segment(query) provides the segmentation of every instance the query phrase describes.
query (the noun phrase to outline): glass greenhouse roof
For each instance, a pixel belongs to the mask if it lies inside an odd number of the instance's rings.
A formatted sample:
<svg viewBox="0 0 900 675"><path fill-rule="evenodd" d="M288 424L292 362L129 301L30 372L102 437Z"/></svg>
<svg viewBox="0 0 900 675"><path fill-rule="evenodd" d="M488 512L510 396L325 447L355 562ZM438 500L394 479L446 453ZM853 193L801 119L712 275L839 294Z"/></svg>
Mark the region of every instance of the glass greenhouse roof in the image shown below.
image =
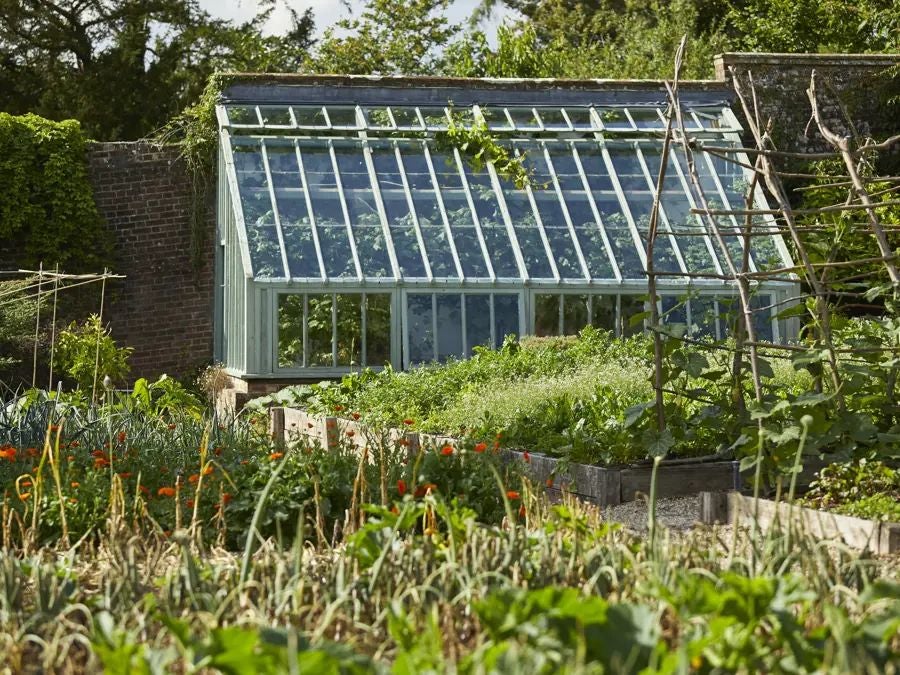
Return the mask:
<svg viewBox="0 0 900 675"><path fill-rule="evenodd" d="M301 88L245 89L242 96L227 97L218 110L226 172L247 274L256 280L410 284L527 282L539 285L584 284L646 279L645 241L661 160L665 105L660 93L556 92L546 90L469 92L451 106L444 91L368 87L344 87L338 96L321 87ZM674 280L694 273L727 274L726 255L696 214L683 149L672 146L661 196L660 235L654 252L656 269ZM519 188L489 165L479 169L441 139L451 120L457 124L485 123L499 141L523 161L531 176L528 186ZM736 146L740 129L725 99L682 92L686 131L710 144ZM746 183L741 167L707 153L695 152L696 171L712 208L743 208ZM791 265L783 241L776 235L753 237L749 259L752 271ZM730 257L740 265L744 243L733 217L719 217ZM760 231L774 223L760 220ZM761 191L754 198L764 207Z"/></svg>

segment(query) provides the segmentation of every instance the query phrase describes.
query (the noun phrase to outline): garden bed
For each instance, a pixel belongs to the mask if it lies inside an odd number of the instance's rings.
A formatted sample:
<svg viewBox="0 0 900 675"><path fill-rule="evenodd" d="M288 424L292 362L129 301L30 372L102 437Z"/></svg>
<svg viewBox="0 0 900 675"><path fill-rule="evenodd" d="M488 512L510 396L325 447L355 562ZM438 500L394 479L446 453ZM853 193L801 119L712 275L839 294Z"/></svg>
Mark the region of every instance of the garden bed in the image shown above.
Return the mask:
<svg viewBox="0 0 900 675"><path fill-rule="evenodd" d="M564 490L587 501L603 506L615 505L636 499L639 493L650 494L652 464L640 465L600 466L571 462L538 453L529 453L496 447L510 459L527 461L534 480L553 494ZM457 447L462 442L457 438L393 428L377 432L358 421L331 416L318 416L301 409L274 407L270 409L270 430L276 443L285 443L292 438L317 442L327 448L336 448L339 443L349 443L361 449L377 443L402 443L414 454L421 446L438 447L446 445ZM657 472L656 493L658 497L675 497L699 493L703 490L739 490L743 486L738 461L706 461L694 459L663 460Z"/></svg>
<svg viewBox="0 0 900 675"><path fill-rule="evenodd" d="M736 492L727 493L705 491L701 493L700 521L709 524L726 522L738 526L751 526L755 518L762 531L769 531L789 524L808 535L821 540L835 540L857 549L871 551L877 554L887 554L900 553L900 523L887 522L842 515L826 511L764 499L755 500Z"/></svg>

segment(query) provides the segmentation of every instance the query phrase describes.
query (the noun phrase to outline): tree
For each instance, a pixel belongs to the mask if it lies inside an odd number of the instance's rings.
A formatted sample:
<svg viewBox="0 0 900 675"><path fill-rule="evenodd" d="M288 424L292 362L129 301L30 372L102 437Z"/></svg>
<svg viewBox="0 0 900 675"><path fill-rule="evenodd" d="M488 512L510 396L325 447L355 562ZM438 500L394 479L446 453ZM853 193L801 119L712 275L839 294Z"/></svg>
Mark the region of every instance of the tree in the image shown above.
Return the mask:
<svg viewBox="0 0 900 675"><path fill-rule="evenodd" d="M217 70L250 70L273 71L296 70L312 43L313 15L292 13L292 26L285 36L264 37L260 28L275 7L276 0L261 0L258 16L241 26L215 19L200 9L197 0L0 0L0 109L19 114L31 111L51 119L78 118L89 135L104 140L137 139L149 134L199 96L209 76Z"/></svg>

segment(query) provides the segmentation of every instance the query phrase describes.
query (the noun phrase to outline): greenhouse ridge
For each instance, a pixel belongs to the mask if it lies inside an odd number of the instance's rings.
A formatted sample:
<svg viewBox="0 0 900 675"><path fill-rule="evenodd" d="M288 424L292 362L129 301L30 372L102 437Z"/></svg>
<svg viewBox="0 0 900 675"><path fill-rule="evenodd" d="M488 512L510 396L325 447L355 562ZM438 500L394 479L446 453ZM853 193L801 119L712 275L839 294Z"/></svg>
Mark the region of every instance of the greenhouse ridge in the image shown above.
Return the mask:
<svg viewBox="0 0 900 675"><path fill-rule="evenodd" d="M507 334L565 335L591 325L623 335L639 329L647 292L645 238L660 168L667 96L660 83L473 80L309 76L240 76L225 91L217 111L221 134L220 239L219 355L235 376L316 377L389 363L397 368L469 354L479 344L499 345ZM690 209L698 206L689 186L687 159L680 148L669 154L660 205L661 236L653 253L664 314L692 334L723 336L735 289L723 276L725 254ZM695 142L694 158L707 200L713 208L741 209L747 184L741 166L700 150L705 145L739 147L741 127L730 107L731 92L720 83L685 83L680 93L686 130ZM524 187L442 141L453 126L481 125L528 169L531 179ZM758 329L763 339L782 340L788 328L773 315L795 285L789 280L761 282L755 290ZM748 260L751 271L781 268L792 264L780 235L753 236ZM731 258L740 260L745 243L732 216L720 218ZM753 206L766 209L765 197L757 187ZM761 234L774 223L762 218L755 228Z"/></svg>

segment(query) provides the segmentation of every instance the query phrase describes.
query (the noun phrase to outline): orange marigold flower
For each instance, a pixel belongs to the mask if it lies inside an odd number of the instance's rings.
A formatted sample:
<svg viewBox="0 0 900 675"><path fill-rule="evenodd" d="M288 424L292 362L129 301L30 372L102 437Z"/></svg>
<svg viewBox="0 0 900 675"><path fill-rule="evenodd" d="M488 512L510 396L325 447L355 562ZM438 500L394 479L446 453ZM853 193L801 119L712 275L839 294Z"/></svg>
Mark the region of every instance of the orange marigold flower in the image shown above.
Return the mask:
<svg viewBox="0 0 900 675"><path fill-rule="evenodd" d="M80 485L80 483L76 481L72 481L69 485L73 488L78 488Z"/></svg>
<svg viewBox="0 0 900 675"><path fill-rule="evenodd" d="M546 479L545 483L547 488L553 487L554 483L554 478L551 476Z"/></svg>
<svg viewBox="0 0 900 675"><path fill-rule="evenodd" d="M171 431L175 430L177 427L177 425L173 423L169 423L167 428Z"/></svg>
<svg viewBox="0 0 900 675"><path fill-rule="evenodd" d="M38 457L40 453L39 453L37 449L33 447L27 449L26 453L29 457L34 458Z"/></svg>
<svg viewBox="0 0 900 675"><path fill-rule="evenodd" d="M223 449L221 446L216 446L213 451L215 456L221 456Z"/></svg>
<svg viewBox="0 0 900 675"><path fill-rule="evenodd" d="M525 463L530 463L531 457L530 459L530 454L526 451L524 452L523 453L522 458Z"/></svg>
<svg viewBox="0 0 900 675"><path fill-rule="evenodd" d="M453 447L449 445L446 445L441 449L440 454L443 456L447 456L452 455L454 451Z"/></svg>
<svg viewBox="0 0 900 675"><path fill-rule="evenodd" d="M524 518L526 515L526 510L524 505L521 505L518 512L519 516L519 517Z"/></svg>
<svg viewBox="0 0 900 675"><path fill-rule="evenodd" d="M126 439L126 433L125 431L121 431L117 434L117 438L119 443L123 443Z"/></svg>
<svg viewBox="0 0 900 675"><path fill-rule="evenodd" d="M274 452L269 455L269 460L274 461L280 459L284 456L284 452Z"/></svg>
<svg viewBox="0 0 900 675"><path fill-rule="evenodd" d="M517 491L513 490L509 490L506 494L507 498L511 500L516 500L520 499L520 493Z"/></svg>
<svg viewBox="0 0 900 675"><path fill-rule="evenodd" d="M483 442L478 442L474 447L474 452L479 453L483 453L487 448L487 443Z"/></svg>
<svg viewBox="0 0 900 675"><path fill-rule="evenodd" d="M119 476L124 479L130 478L133 474L130 472L124 471L126 472L119 472Z"/></svg>
<svg viewBox="0 0 900 675"><path fill-rule="evenodd" d="M240 463L242 465L247 465L251 462L249 460L245 459L243 460L241 460Z"/></svg>
<svg viewBox="0 0 900 675"><path fill-rule="evenodd" d="M354 435L355 437L355 431L351 430L347 430L345 433L347 437L352 438Z"/></svg>
<svg viewBox="0 0 900 675"><path fill-rule="evenodd" d="M232 495L229 493L222 493L222 503L227 505L232 499Z"/></svg>
<svg viewBox="0 0 900 675"><path fill-rule="evenodd" d="M338 404L337 403L334 407L334 410L338 412L342 411L344 408L342 405Z"/></svg>
<svg viewBox="0 0 900 675"><path fill-rule="evenodd" d="M148 494L150 493L149 488L143 485L138 485L138 489L144 494Z"/></svg>
<svg viewBox="0 0 900 675"><path fill-rule="evenodd" d="M407 418L403 420L403 424L407 426L410 426L414 424L414 422L412 419L408 418Z"/></svg>
<svg viewBox="0 0 900 675"><path fill-rule="evenodd" d="M207 466L203 468L201 473L205 476L206 476L210 475L214 473L214 466L210 464L207 465Z"/></svg>
<svg viewBox="0 0 900 675"><path fill-rule="evenodd" d="M110 465L110 461L102 457L95 459L94 464L94 468L97 469L104 468Z"/></svg>
<svg viewBox="0 0 900 675"><path fill-rule="evenodd" d="M166 486L159 488L157 492L158 496L171 497L175 496L176 492L175 488Z"/></svg>
<svg viewBox="0 0 900 675"><path fill-rule="evenodd" d="M405 482L402 478L397 481L397 489L400 496L404 496L407 491L407 487Z"/></svg>
<svg viewBox="0 0 900 675"><path fill-rule="evenodd" d="M399 510L396 504L391 506L391 513L395 515L399 515Z"/></svg>
<svg viewBox="0 0 900 675"><path fill-rule="evenodd" d="M68 447L71 448L75 448L79 447L80 443L77 441L74 441L70 442Z"/></svg>
<svg viewBox="0 0 900 675"><path fill-rule="evenodd" d="M495 441L492 446L495 451L499 449L500 446L499 441Z"/></svg>
<svg viewBox="0 0 900 675"><path fill-rule="evenodd" d="M74 497L70 497L68 501L73 504L77 503L78 501L78 499Z"/></svg>
<svg viewBox="0 0 900 675"><path fill-rule="evenodd" d="M101 450L97 449L91 452L92 456L96 458L104 458L106 457L106 453Z"/></svg>
<svg viewBox="0 0 900 675"><path fill-rule="evenodd" d="M26 488L32 486L32 481L27 479L21 482L21 486Z"/></svg>
<svg viewBox="0 0 900 675"><path fill-rule="evenodd" d="M186 507L190 509L194 507L194 503L195 503L193 499L187 499L186 502Z"/></svg>
<svg viewBox="0 0 900 675"><path fill-rule="evenodd" d="M200 477L199 474L191 474L188 478L188 482L192 484L196 484L199 480Z"/></svg>
<svg viewBox="0 0 900 675"><path fill-rule="evenodd" d="M502 432L498 432L495 437L497 439L495 440L500 440L502 436Z"/></svg>
<svg viewBox="0 0 900 675"><path fill-rule="evenodd" d="M10 462L15 461L17 452L15 447L14 447L8 445L0 448L0 459L6 459L10 461Z"/></svg>
<svg viewBox="0 0 900 675"><path fill-rule="evenodd" d="M31 493L25 492L27 493L21 493L18 495L19 499L23 501L27 500L31 497Z"/></svg>
<svg viewBox="0 0 900 675"><path fill-rule="evenodd" d="M354 412L353 411L352 416L354 420L359 420L361 415L360 414L359 412Z"/></svg>

